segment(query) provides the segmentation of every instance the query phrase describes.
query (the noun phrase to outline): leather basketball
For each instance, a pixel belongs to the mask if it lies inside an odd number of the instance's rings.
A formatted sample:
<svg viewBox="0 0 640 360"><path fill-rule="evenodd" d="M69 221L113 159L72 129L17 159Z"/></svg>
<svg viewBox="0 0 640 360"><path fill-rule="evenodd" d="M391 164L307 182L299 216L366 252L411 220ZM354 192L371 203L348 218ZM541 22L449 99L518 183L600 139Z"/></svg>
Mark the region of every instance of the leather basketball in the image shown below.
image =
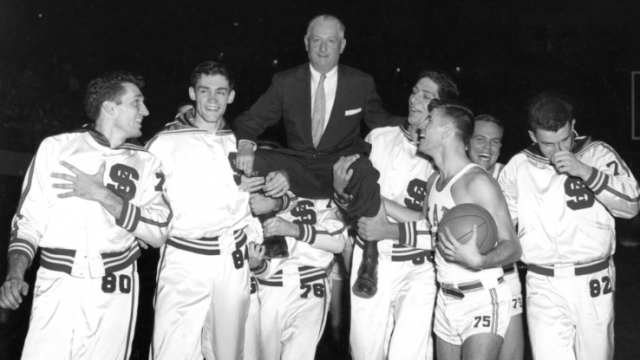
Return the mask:
<svg viewBox="0 0 640 360"><path fill-rule="evenodd" d="M458 205L447 211L443 216L438 225L438 232L445 234L444 226L448 227L452 235L461 243L466 243L471 239L473 232L473 225L477 225L477 232L476 245L480 253L485 254L496 246L498 232L496 224L491 214L484 208L475 204L467 203Z"/></svg>

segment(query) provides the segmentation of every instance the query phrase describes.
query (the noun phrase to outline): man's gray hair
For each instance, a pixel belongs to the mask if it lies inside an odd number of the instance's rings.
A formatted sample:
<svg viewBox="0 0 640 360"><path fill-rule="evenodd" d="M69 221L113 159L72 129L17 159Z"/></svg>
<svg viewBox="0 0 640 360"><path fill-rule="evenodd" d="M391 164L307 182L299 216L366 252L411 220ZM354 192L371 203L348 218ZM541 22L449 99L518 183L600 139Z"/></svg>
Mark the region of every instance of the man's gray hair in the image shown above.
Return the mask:
<svg viewBox="0 0 640 360"><path fill-rule="evenodd" d="M323 14L315 17L310 21L308 27L306 36L309 37L313 25L317 20L328 21L333 21L337 23L339 27L340 32L340 36L344 39L345 29L346 29L342 21L333 15L329 14Z"/></svg>

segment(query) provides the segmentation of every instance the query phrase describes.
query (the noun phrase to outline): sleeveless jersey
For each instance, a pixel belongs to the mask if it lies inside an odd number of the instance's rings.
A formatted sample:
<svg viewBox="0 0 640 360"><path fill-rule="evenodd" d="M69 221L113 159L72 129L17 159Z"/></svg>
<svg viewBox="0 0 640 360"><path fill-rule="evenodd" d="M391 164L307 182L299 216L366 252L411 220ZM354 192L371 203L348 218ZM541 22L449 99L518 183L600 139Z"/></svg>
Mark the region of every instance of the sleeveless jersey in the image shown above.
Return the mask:
<svg viewBox="0 0 640 360"><path fill-rule="evenodd" d="M490 279L494 281L504 273L501 267L479 270L471 269L445 260L439 251L436 251L435 262L436 260L437 278L439 282L454 283L468 282L477 280ZM470 170L472 167L481 167L476 164L469 164L453 177L445 187L441 190L437 190L438 175L433 183L428 195L428 218L431 224L431 232L437 237L439 221L447 211L457 205L454 200L451 193L451 188L459 178Z"/></svg>

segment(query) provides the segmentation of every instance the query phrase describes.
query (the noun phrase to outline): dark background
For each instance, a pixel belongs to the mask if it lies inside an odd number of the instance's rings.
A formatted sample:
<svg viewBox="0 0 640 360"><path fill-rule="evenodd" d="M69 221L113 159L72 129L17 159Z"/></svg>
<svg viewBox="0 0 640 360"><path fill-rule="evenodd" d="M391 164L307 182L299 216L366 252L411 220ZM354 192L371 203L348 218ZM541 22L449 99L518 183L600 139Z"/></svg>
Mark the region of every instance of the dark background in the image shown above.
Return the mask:
<svg viewBox="0 0 640 360"><path fill-rule="evenodd" d="M560 91L571 97L576 108L577 132L591 135L613 145L633 169L640 160L640 143L632 141L631 109L632 105L631 72L640 69L640 1L599 0L422 1L212 1L0 0L0 149L32 155L43 138L87 123L82 107L83 91L90 79L108 70L130 70L143 74L147 83L143 90L151 114L143 122L144 141L174 116L178 104L188 99L189 74L203 60L218 60L232 67L237 75L236 100L226 113L229 121L248 107L267 89L272 74L307 61L303 40L309 19L321 13L332 13L345 22L347 45L340 62L372 74L388 111L403 115L407 114L407 100L420 69L438 69L451 74L459 84L463 99L478 113L490 113L505 122L507 129L500 161L505 163L512 154L529 144L524 118L526 101L542 90ZM19 197L24 165L14 153L2 152L0 182L0 276L4 277L9 224ZM0 327L13 338L0 338L0 353L20 346L29 311L27 303L18 313L0 312ZM615 326L631 323L630 328L617 329L617 340L637 338L639 316L630 303ZM635 273L636 249L619 255L628 258L626 274ZM636 289L632 278L619 277L619 294ZM621 222L622 233L634 235L628 222ZM141 271L154 272L154 263L141 263ZM617 358L635 358L624 348ZM626 298L616 304L619 315ZM277 127L268 134L278 136ZM141 316L150 310L141 308ZM629 287L620 289L627 280Z"/></svg>

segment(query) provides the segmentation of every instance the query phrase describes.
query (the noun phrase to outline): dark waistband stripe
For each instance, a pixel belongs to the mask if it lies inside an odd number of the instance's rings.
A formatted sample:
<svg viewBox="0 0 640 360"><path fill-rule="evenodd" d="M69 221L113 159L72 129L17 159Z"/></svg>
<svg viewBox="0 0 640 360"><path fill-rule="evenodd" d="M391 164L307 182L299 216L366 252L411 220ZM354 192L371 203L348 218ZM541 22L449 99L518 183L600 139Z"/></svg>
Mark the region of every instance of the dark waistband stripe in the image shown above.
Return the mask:
<svg viewBox="0 0 640 360"><path fill-rule="evenodd" d="M591 274L599 271L607 269L609 266L609 258L589 265L580 267L574 267L574 275L578 276ZM551 277L555 277L555 272L554 268L543 267L533 264L527 264L527 270L532 272L538 274Z"/></svg>
<svg viewBox="0 0 640 360"><path fill-rule="evenodd" d="M203 255L208 255L212 256L221 254L219 241L219 237L212 237L208 238L204 237L199 239L188 239L172 236L167 239L166 244L174 247L183 250ZM247 244L247 236L242 228L234 231L234 240L236 249L240 249Z"/></svg>

